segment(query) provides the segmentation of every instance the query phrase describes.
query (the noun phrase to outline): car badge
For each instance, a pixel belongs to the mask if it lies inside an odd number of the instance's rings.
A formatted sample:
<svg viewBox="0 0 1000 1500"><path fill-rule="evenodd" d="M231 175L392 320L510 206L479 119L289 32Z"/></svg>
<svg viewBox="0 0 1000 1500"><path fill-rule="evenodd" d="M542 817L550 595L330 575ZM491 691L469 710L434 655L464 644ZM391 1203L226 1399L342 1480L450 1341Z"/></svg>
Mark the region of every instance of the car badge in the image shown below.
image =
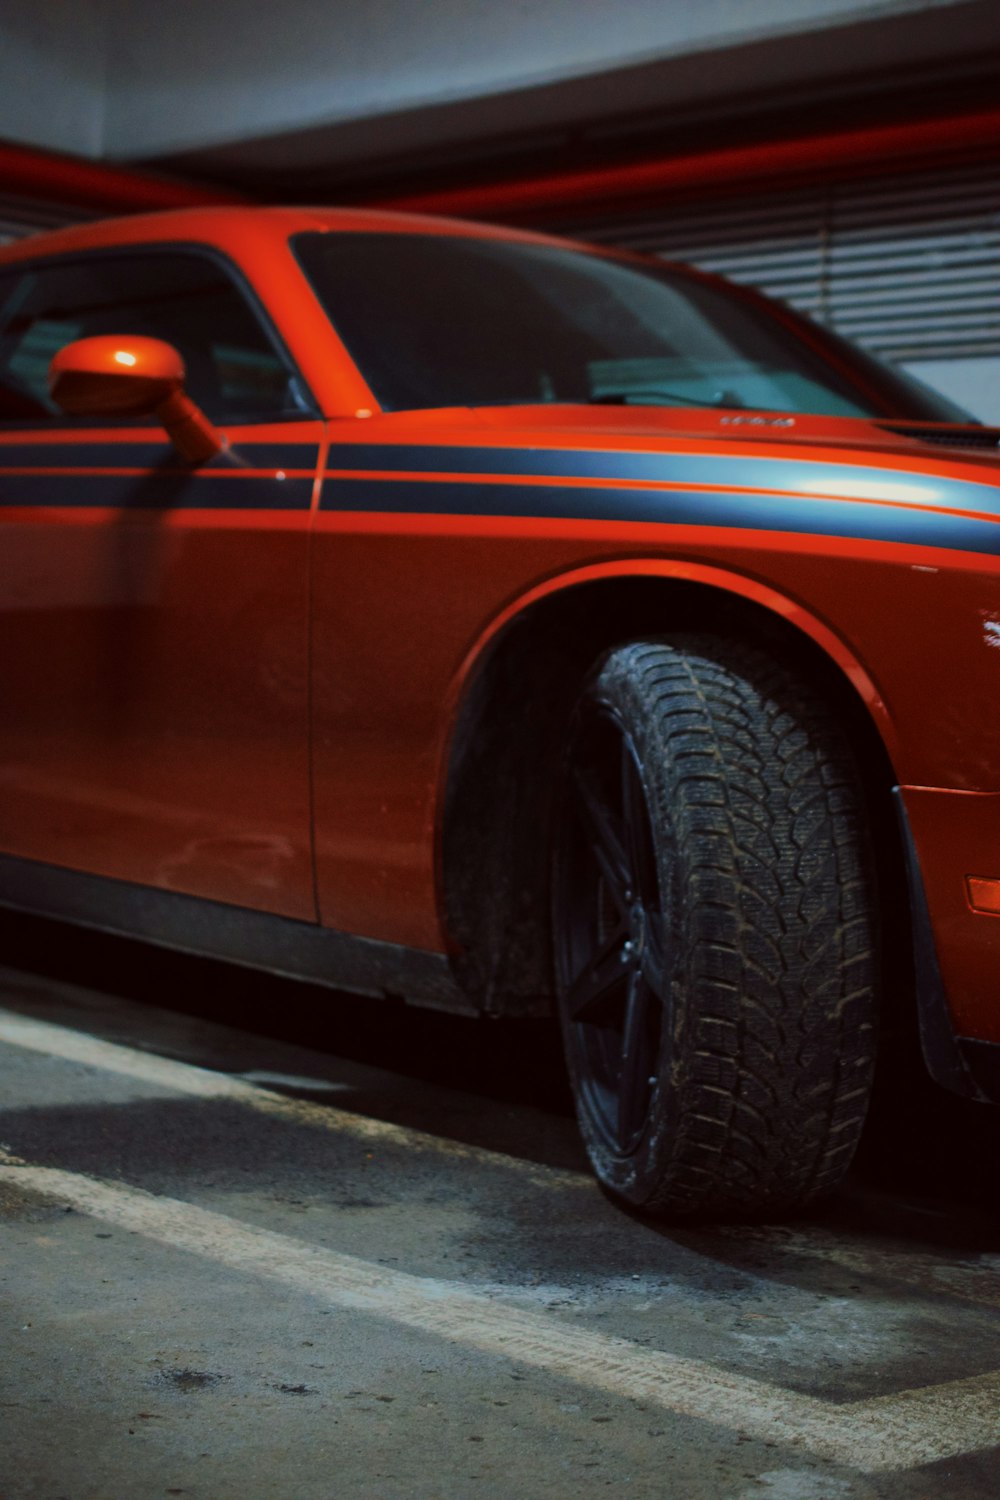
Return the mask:
<svg viewBox="0 0 1000 1500"><path fill-rule="evenodd" d="M745 416L723 416L720 420L721 425L750 426L762 426L784 428L793 427L796 423L794 417L783 417Z"/></svg>

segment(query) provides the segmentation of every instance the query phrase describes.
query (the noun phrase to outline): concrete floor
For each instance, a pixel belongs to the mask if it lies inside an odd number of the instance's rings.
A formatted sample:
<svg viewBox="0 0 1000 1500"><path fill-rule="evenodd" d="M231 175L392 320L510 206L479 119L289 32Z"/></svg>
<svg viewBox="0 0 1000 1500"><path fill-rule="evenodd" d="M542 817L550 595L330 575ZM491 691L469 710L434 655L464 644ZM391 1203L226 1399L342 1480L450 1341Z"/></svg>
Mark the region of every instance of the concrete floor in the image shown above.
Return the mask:
<svg viewBox="0 0 1000 1500"><path fill-rule="evenodd" d="M0 1500L119 1500L172 1494L212 1500L525 1500L624 1493L684 1500L952 1500L1000 1494L1000 1124L986 1111L963 1111L927 1092L884 1093L857 1173L830 1205L793 1223L665 1229L625 1215L586 1176L552 1034L536 1026L489 1026L369 1003L8 917L0 928L0 1315Z"/></svg>

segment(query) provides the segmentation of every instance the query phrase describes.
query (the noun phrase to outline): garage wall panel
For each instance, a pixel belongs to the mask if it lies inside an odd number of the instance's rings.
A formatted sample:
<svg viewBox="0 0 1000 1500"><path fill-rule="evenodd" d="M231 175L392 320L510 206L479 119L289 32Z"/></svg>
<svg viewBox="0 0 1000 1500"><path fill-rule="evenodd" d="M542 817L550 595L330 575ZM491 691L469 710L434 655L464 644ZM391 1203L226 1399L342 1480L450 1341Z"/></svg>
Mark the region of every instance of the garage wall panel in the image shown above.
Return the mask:
<svg viewBox="0 0 1000 1500"><path fill-rule="evenodd" d="M108 29L110 0L0 0L0 139L96 157L102 149L108 79Z"/></svg>

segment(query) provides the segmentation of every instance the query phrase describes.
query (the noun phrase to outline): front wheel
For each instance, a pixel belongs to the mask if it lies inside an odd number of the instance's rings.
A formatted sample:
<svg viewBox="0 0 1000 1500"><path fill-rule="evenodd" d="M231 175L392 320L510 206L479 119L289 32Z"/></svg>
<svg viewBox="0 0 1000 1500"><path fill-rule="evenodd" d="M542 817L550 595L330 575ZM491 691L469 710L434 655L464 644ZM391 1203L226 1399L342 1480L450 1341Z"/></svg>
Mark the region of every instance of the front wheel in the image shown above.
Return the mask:
<svg viewBox="0 0 1000 1500"><path fill-rule="evenodd" d="M557 815L553 871L553 929L556 987L567 1060L583 1136L597 1176L614 1195L649 1212L674 1215L772 1212L802 1205L836 1186L851 1160L865 1116L875 1053L875 898L858 774L844 737L828 707L788 668L752 647L712 637L635 642L612 651L590 680L571 721Z"/></svg>

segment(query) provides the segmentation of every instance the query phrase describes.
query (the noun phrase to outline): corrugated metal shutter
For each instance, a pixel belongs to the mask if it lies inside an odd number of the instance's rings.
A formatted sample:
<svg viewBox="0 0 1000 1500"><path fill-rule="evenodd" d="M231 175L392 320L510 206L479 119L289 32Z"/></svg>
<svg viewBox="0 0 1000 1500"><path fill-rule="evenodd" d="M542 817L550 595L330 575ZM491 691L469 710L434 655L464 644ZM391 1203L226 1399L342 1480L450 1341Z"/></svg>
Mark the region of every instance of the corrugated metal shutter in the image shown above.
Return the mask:
<svg viewBox="0 0 1000 1500"><path fill-rule="evenodd" d="M684 207L627 220L620 217L578 222L571 227L582 238L656 252L752 284L808 313L876 353L897 362L1000 356L1000 168L989 164L859 183L834 183L820 189L756 194L698 207Z"/></svg>
<svg viewBox="0 0 1000 1500"><path fill-rule="evenodd" d="M79 222L95 216L84 210L0 194L0 245L30 234Z"/></svg>

